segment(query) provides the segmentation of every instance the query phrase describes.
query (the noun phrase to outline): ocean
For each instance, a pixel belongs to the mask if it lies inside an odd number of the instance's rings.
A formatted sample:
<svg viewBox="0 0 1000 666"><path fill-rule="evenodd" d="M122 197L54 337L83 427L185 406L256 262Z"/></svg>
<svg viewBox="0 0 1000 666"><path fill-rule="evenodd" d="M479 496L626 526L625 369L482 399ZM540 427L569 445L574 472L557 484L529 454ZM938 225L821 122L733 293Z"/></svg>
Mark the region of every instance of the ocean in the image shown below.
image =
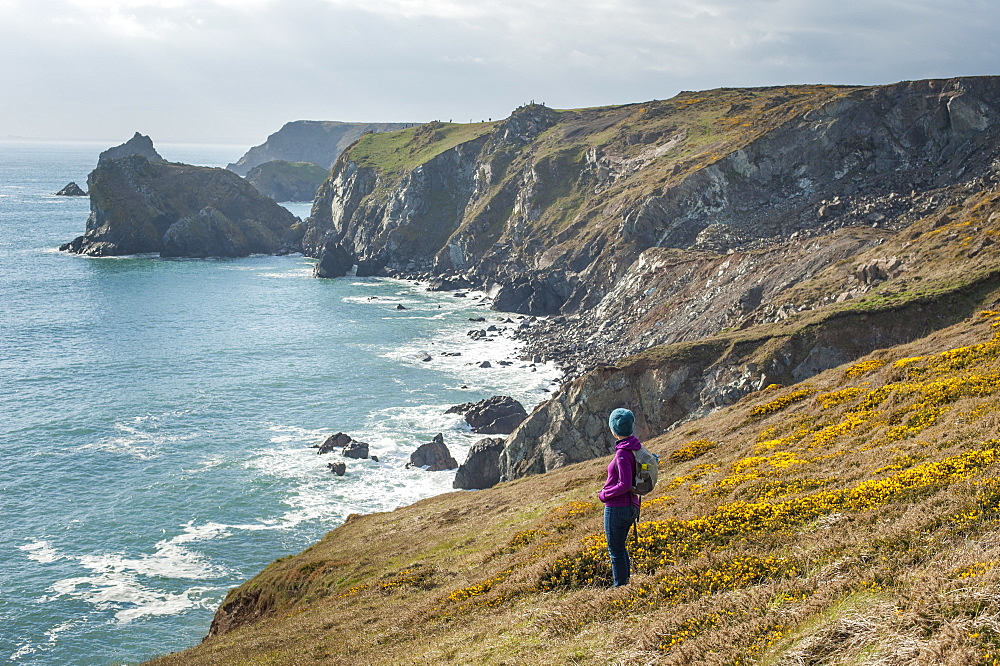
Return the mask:
<svg viewBox="0 0 1000 666"><path fill-rule="evenodd" d="M548 396L559 374L556 368L516 361L517 345L504 335L488 343L469 339L470 318L482 317L503 328L483 293L459 298L404 281L372 278L313 279L311 261L300 256L191 260L152 257L88 258L57 252L57 246L84 232L89 200L52 195L72 180L82 186L106 144L0 142L0 660L18 664L130 664L196 644L207 632L214 611L227 592L282 556L301 551L352 514L389 510L451 489L454 473L404 469L411 452L439 432L459 462L477 439L460 417L443 413L451 405L509 394L530 408ZM167 144L156 147L169 160L216 167L237 159L242 147ZM369 443L379 462L349 460L310 448L338 430ZM332 460L347 460L347 475L338 478L325 467ZM300 218L308 215L309 203L287 204Z"/></svg>

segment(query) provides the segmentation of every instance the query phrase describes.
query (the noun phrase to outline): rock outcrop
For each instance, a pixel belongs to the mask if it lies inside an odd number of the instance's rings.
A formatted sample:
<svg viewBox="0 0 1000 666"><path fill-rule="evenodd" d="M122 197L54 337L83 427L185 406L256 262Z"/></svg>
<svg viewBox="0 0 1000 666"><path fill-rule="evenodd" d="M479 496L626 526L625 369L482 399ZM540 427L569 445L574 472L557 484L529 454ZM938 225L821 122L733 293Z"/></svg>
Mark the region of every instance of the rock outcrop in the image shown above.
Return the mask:
<svg viewBox="0 0 1000 666"><path fill-rule="evenodd" d="M314 267L313 273L314 277L323 278L334 278L346 276L355 263L354 256L336 242L331 240L327 244L320 255L319 260Z"/></svg>
<svg viewBox="0 0 1000 666"><path fill-rule="evenodd" d="M153 143L150 137L136 132L131 139L121 145L110 148L99 154L99 163L104 160L110 160L117 159L134 155L141 155L151 162L161 162L165 161L160 154L156 151Z"/></svg>
<svg viewBox="0 0 1000 666"><path fill-rule="evenodd" d="M463 413L465 420L476 434L509 434L528 417L522 404L508 396L494 396L475 403L468 403L450 408L447 413Z"/></svg>
<svg viewBox="0 0 1000 666"><path fill-rule="evenodd" d="M75 253L100 256L159 253L165 256L205 257L210 256L239 257L253 253L272 254L297 247L301 232L298 219L272 200L262 195L242 179L227 170L172 163L150 158L151 143L147 145L148 138L138 135L127 143L103 153L97 166L88 177L91 211L84 234L61 248Z"/></svg>
<svg viewBox="0 0 1000 666"><path fill-rule="evenodd" d="M452 456L443 439L443 434L439 433L434 437L432 441L421 445L411 454L409 466L424 468L428 471L441 471L454 469L459 466L457 462Z"/></svg>
<svg viewBox="0 0 1000 666"><path fill-rule="evenodd" d="M71 182L54 194L58 196L88 196L88 194L74 182Z"/></svg>
<svg viewBox="0 0 1000 666"><path fill-rule="evenodd" d="M369 444L365 442L359 441L340 431L329 437L323 442L312 447L318 449L318 454L325 454L339 450L343 456L354 459L367 459L370 457Z"/></svg>
<svg viewBox="0 0 1000 666"><path fill-rule="evenodd" d="M470 449L466 461L459 466L452 487L459 489L485 489L497 484L500 480L499 458L504 449L504 438L486 438L475 442Z"/></svg>
<svg viewBox="0 0 1000 666"><path fill-rule="evenodd" d="M258 191L279 202L290 201L312 201L318 188L324 182L330 170L312 163L300 162L290 162L282 160L273 160L254 167L247 173L246 178Z"/></svg>
<svg viewBox="0 0 1000 666"><path fill-rule="evenodd" d="M356 123L332 121L301 121L288 122L278 131L270 135L264 143L253 147L235 163L229 164L226 168L246 177L250 170L269 161L308 162L329 169L344 150L366 132L386 132L413 126L409 123Z"/></svg>

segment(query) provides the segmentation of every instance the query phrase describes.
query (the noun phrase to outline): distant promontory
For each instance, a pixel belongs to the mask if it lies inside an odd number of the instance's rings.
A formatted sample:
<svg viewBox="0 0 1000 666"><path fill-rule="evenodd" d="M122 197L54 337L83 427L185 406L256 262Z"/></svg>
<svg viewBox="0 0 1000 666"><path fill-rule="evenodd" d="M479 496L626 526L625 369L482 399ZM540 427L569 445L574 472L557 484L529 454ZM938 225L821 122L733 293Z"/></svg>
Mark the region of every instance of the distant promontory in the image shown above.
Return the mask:
<svg viewBox="0 0 1000 666"><path fill-rule="evenodd" d="M359 123L332 121L316 121L300 120L286 123L280 130L270 135L264 143L253 147L236 162L228 165L227 169L246 177L250 170L259 165L276 160L291 162L306 162L330 169L341 153L366 132L384 132L411 127L414 123Z"/></svg>

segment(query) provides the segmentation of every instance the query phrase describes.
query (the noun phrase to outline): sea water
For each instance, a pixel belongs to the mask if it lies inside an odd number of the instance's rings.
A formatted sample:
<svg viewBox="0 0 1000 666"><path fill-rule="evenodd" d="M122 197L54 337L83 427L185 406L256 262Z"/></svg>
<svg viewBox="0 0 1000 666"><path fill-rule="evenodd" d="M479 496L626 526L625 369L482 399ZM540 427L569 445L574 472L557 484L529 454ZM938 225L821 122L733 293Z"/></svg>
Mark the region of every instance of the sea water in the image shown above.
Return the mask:
<svg viewBox="0 0 1000 666"><path fill-rule="evenodd" d="M389 510L451 489L454 473L404 469L411 452L439 432L459 462L476 439L460 416L444 414L449 406L505 393L531 407L546 397L558 371L499 361L516 358L516 344L502 336L488 343L469 338L470 318L482 317L502 327L482 293L459 298L400 281L370 278L313 279L311 261L300 256L168 261L157 257L89 258L58 252L57 246L84 232L89 200L52 195L69 181L83 185L105 143L39 144L0 142L0 660L20 664L129 664L195 644L206 634L213 612L227 592L278 557L300 551L353 513ZM243 150L229 146L160 145L167 159L217 167L235 159ZM379 461L346 459L310 448L338 430L369 443ZM325 467L332 460L347 461L347 475L338 478ZM308 202L288 205L300 217L308 215Z"/></svg>

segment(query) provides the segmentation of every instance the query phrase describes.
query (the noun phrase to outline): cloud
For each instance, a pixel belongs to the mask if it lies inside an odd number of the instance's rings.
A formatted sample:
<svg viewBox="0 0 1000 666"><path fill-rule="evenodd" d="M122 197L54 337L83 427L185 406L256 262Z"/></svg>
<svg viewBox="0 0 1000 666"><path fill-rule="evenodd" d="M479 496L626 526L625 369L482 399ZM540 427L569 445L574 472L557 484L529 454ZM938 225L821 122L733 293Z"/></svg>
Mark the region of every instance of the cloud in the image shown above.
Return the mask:
<svg viewBox="0 0 1000 666"><path fill-rule="evenodd" d="M257 142L289 119L408 120L499 118L530 98L565 108L669 97L679 90L807 82L880 83L906 79L998 72L1000 52L991 30L1000 23L1000 5L988 0L842 0L836 3L795 0L296 0L0 0L0 57L13 65L0 69L0 134L120 137L138 129L164 139L237 139Z"/></svg>

